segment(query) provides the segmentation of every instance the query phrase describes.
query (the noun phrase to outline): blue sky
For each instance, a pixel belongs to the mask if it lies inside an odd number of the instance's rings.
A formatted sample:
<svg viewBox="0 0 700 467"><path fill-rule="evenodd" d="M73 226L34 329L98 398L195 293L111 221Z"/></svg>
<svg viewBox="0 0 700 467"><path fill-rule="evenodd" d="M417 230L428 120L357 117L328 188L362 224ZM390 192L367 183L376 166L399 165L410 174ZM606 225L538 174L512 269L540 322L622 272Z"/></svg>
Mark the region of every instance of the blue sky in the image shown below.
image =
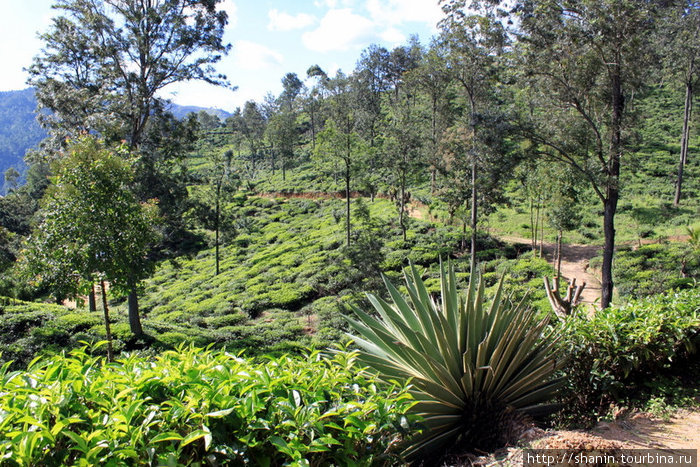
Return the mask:
<svg viewBox="0 0 700 467"><path fill-rule="evenodd" d="M351 72L362 50L374 42L389 48L405 43L411 34L417 34L425 44L437 33L436 24L441 18L441 12L436 0L225 0L221 5L230 17L224 38L233 45L232 51L217 67L239 89L235 92L196 82L177 84L165 89L162 94L179 104L221 108L230 111L251 99L260 101L268 91L277 94L281 91L280 79L288 72L295 72L304 80L309 65L317 64L332 76L339 67L345 72ZM3 65L0 75L0 91L26 88L26 75L23 70L42 46L37 34L48 29L54 11L50 7L52 0L2 0L3 14L0 18L0 61Z"/></svg>

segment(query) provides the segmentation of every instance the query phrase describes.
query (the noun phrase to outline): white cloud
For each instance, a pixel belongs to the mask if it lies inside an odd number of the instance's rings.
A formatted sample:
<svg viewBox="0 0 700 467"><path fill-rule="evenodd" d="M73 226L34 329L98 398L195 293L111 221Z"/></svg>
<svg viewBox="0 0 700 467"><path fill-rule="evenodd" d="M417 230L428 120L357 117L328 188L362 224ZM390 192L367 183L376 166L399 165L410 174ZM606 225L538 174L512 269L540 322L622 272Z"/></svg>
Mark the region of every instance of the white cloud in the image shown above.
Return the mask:
<svg viewBox="0 0 700 467"><path fill-rule="evenodd" d="M426 24L431 28L436 29L437 22L441 20L443 16L442 11L437 1L419 0L367 0L366 7L371 16L375 22L388 26L398 25L407 22L421 22Z"/></svg>
<svg viewBox="0 0 700 467"><path fill-rule="evenodd" d="M398 45L406 41L406 37L404 34L394 27L390 27L383 31L380 35L381 39L393 45Z"/></svg>
<svg viewBox="0 0 700 467"><path fill-rule="evenodd" d="M295 15L291 15L273 8L268 13L270 21L268 25L268 30L279 31L287 31L304 28L313 24L317 21L314 16L308 14L302 13Z"/></svg>
<svg viewBox="0 0 700 467"><path fill-rule="evenodd" d="M334 9L338 7L339 5L345 7L352 7L356 0L315 0L314 5L318 8L325 8L323 7Z"/></svg>
<svg viewBox="0 0 700 467"><path fill-rule="evenodd" d="M322 18L319 27L302 35L302 41L308 49L319 52L342 51L360 47L370 42L378 37L374 23L365 17L353 13L351 9L332 9Z"/></svg>
<svg viewBox="0 0 700 467"><path fill-rule="evenodd" d="M283 56L278 52L271 49L261 44L242 40L234 42L233 49L233 55L236 65L241 68L247 70L254 71L272 68L282 64L283 60Z"/></svg>

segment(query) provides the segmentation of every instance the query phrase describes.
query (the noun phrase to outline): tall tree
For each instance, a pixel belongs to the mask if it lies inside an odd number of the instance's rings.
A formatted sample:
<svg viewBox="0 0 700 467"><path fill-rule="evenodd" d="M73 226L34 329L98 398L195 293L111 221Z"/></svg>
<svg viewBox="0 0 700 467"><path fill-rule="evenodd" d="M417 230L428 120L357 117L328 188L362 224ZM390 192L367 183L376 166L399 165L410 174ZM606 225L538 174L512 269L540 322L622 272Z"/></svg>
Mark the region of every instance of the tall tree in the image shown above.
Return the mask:
<svg viewBox="0 0 700 467"><path fill-rule="evenodd" d="M358 131L368 143L370 150L374 150L378 143L378 139L381 128L380 124L383 117L382 101L389 84L387 80L387 67L389 60L389 51L385 48L373 44L363 51L353 74L355 81Z"/></svg>
<svg viewBox="0 0 700 467"><path fill-rule="evenodd" d="M312 151L315 151L317 129L322 123L320 113L324 96L324 90L329 80L326 72L317 65L312 65L307 71L307 77L317 79L316 84L307 89L306 95L304 101L304 109L309 113L312 144Z"/></svg>
<svg viewBox="0 0 700 467"><path fill-rule="evenodd" d="M217 73L213 67L230 48L222 39L227 17L225 12L217 9L217 0L57 0L55 6L62 14L53 19L49 31L40 36L46 45L29 68L29 83L36 88L39 107L49 109L52 114L44 114L45 123L51 130L70 135L86 130L98 130L107 138L114 136L128 141L132 148L138 147L149 119L162 102L157 92L172 83L196 79L219 85L228 85L226 77Z"/></svg>
<svg viewBox="0 0 700 467"><path fill-rule="evenodd" d="M442 134L450 124L454 116L450 104L450 85L452 81L446 58L447 51L443 42L434 41L423 56L419 66L410 73L409 80L414 81L427 101L430 111L430 130L428 139L424 147L426 164L430 171L430 178L431 194L436 192L436 176L439 169L441 160L439 150Z"/></svg>
<svg viewBox="0 0 700 467"><path fill-rule="evenodd" d="M54 7L62 12L53 21L48 31L41 36L45 46L29 68L29 84L35 87L38 107L50 111L38 113L50 135L44 143L44 154L58 154L67 136L75 136L88 132L97 132L107 141L116 142L126 140L132 150L140 150L147 131L155 117L164 117L164 101L156 94L169 84L190 80L202 80L213 84L228 86L225 76L218 74L213 67L230 48L222 39L227 19L227 13L217 9L218 0L56 0ZM146 183L136 188L143 200L157 197L160 184ZM146 161L151 156L162 157L159 147L143 153L144 169L152 168L156 163ZM139 314L135 290L129 296L130 314ZM152 177L151 171L138 175L137 184ZM168 177L171 173L163 172L157 175ZM32 162L40 165L40 159Z"/></svg>
<svg viewBox="0 0 700 467"><path fill-rule="evenodd" d="M277 99L266 128L267 135L273 149L280 158L283 180L286 180L286 171L289 163L293 160L296 148L299 144L300 128L297 122L297 116L296 99L303 87L303 84L295 73L287 73L282 79L283 91Z"/></svg>
<svg viewBox="0 0 700 467"><path fill-rule="evenodd" d="M121 147L118 152L106 148L103 143L90 137L81 137L69 146L67 155L55 163L55 179L42 200L39 223L28 240L26 257L31 271L60 295L74 294L81 289L86 291L96 282L109 281L111 288L130 294L151 270L152 264L145 255L157 237L154 227L154 206L140 204L128 188L133 176L127 147ZM137 336L143 333L139 315L129 313L130 330ZM106 326L110 322L105 308Z"/></svg>
<svg viewBox="0 0 700 467"><path fill-rule="evenodd" d="M249 172L254 175L256 172L256 166L263 158L263 150L265 145L264 138L267 121L259 105L253 101L247 101L244 105L240 120L238 120L238 129L242 134L247 144L249 152Z"/></svg>
<svg viewBox="0 0 700 467"><path fill-rule="evenodd" d="M417 178L422 161L421 152L424 136L423 116L415 98L415 89L411 84L407 83L396 87L392 92L393 97L389 99L384 120L384 140L381 150L383 154L383 166L389 171L388 183L391 187L391 194L396 204L403 240L407 241L407 234L409 218L408 213L408 204L410 200L409 187L413 185Z"/></svg>
<svg viewBox="0 0 700 467"><path fill-rule="evenodd" d="M222 233L230 231L230 226L223 211L224 203L227 196L235 192L239 185L240 179L235 171L233 164L234 153L230 150L223 151L207 141L201 141L199 147L200 153L207 158L208 164L202 172L202 184L194 190L192 206L195 216L200 220L205 228L214 230L215 266L215 276L220 273L220 249Z"/></svg>
<svg viewBox="0 0 700 467"><path fill-rule="evenodd" d="M672 76L677 77L684 87L685 95L682 128L680 142L680 154L675 187L674 206L679 206L681 199L684 168L687 163L688 149L692 111L694 96L700 74L700 2L693 0L682 0L674 4L661 30L661 45L665 47L666 69Z"/></svg>
<svg viewBox="0 0 700 467"><path fill-rule="evenodd" d="M468 15L459 9L450 11L449 6L458 6L449 4L444 8L450 13L441 24L442 28L441 38L447 51L445 59L452 78L463 92L463 121L457 123L467 128L454 133L462 141L457 147L468 153L463 156L470 163L471 193L470 213L471 221L471 269L475 270L476 262L479 207L493 206L493 201L502 187L499 183L515 160L505 154L506 120L500 109L502 100L500 83L504 53L508 44L508 39L502 24L490 8L472 11ZM453 162L461 157L452 157ZM466 136L470 141L463 141Z"/></svg>
<svg viewBox="0 0 700 467"><path fill-rule="evenodd" d="M354 175L361 146L361 141L357 129L357 120L356 109L354 105L355 97L355 91L352 78L346 76L339 71L335 78L329 81L328 86L331 95L327 98L328 106L328 118L324 130L320 133L316 153L318 158L331 158L334 162L340 161L343 166L344 189L346 202L346 245L350 246L351 238L351 182Z"/></svg>
<svg viewBox="0 0 700 467"><path fill-rule="evenodd" d="M518 3L519 45L525 71L522 82L529 84L525 94L530 100L523 115L532 126L529 135L541 153L571 165L587 179L603 205L604 249L603 253L601 307L609 307L613 292L612 268L615 243L615 217L620 191L620 176L621 160L628 148L624 135L631 127L630 109L633 96L643 83L649 57L651 33L656 25L658 3L638 0L588 0L578 1L523 0Z"/></svg>

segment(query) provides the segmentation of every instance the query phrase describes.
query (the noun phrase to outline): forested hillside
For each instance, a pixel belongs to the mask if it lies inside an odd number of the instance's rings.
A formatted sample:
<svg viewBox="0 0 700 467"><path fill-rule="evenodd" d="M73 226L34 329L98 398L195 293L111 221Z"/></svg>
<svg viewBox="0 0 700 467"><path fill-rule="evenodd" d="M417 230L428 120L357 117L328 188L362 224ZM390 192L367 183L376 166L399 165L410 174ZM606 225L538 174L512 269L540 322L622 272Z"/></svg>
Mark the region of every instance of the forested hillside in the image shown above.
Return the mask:
<svg viewBox="0 0 700 467"><path fill-rule="evenodd" d="M3 175L11 166L21 173L25 172L26 166L24 158L28 150L35 148L47 135L46 131L42 129L36 117L37 104L32 87L24 90L0 92L0 170ZM191 113L204 112L223 120L231 115L227 112L217 109L212 109L195 106L182 106L169 102L168 109L177 119L184 119ZM6 184L5 191L10 187Z"/></svg>
<svg viewBox="0 0 700 467"><path fill-rule="evenodd" d="M0 367L0 455L23 465L170 463L225 465L393 465L439 459L439 465L514 443L531 425L589 425L622 406L638 409L692 405L698 396L700 332L700 136L691 104L695 101L700 10L694 3L591 0L582 2L523 0L512 10L496 2L441 1L444 17L430 43L413 38L393 49L371 44L358 55L355 69L334 72L311 63L305 75L289 72L280 77L281 91L225 114L198 108L184 117L158 93L171 83L198 79L226 87L231 85L214 67L229 51L223 37L228 18L215 2L63 1L62 15L42 37L52 45L38 53L30 70L46 138L25 173L0 200ZM15 106L33 99L30 91L22 91Z"/></svg>
<svg viewBox="0 0 700 467"><path fill-rule="evenodd" d="M27 149L35 147L46 135L37 122L35 113L36 107L36 101L33 89L26 89L21 91L0 92L0 172L4 174L6 170L13 167L22 173L25 166L23 159Z"/></svg>

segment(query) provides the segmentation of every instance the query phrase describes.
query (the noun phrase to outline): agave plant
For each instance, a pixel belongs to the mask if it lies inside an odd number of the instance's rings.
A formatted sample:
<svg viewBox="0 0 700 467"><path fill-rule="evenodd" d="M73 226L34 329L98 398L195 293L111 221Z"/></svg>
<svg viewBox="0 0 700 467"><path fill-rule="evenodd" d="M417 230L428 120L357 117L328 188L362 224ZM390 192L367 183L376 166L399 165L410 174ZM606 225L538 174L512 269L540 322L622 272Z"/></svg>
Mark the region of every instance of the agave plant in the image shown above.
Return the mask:
<svg viewBox="0 0 700 467"><path fill-rule="evenodd" d="M546 404L562 382L552 377L565 361L557 351L556 336L547 331L548 318L538 319L534 311L525 306L524 301L515 304L502 295L502 278L489 305L484 298L484 281L471 279L465 295L458 294L454 267L441 265L441 300L433 300L415 267L411 265L404 275L408 297L404 296L385 278L391 303L371 294L367 295L379 318L355 308L356 319L348 318L349 324L358 335L350 335L361 349L360 360L375 371L385 380L411 381L413 397L417 400L413 410L423 418L424 431L410 440L404 454L409 457L428 454L453 443L465 443L477 448L485 436L503 429L498 423L511 416L533 415L552 408Z"/></svg>

